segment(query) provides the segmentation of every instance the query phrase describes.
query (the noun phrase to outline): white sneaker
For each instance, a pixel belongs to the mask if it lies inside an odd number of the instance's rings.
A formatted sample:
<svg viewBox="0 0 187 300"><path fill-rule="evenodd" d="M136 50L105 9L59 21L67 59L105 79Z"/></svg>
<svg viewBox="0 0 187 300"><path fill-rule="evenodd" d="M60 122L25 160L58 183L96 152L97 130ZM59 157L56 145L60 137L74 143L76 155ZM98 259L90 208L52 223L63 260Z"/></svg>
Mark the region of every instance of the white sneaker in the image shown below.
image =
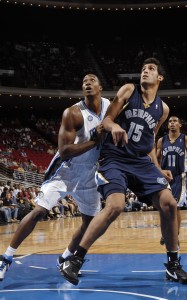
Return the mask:
<svg viewBox="0 0 187 300"><path fill-rule="evenodd" d="M6 271L8 271L9 268L12 262L12 257L10 256L1 255L0 258L0 281L2 281L4 279Z"/></svg>

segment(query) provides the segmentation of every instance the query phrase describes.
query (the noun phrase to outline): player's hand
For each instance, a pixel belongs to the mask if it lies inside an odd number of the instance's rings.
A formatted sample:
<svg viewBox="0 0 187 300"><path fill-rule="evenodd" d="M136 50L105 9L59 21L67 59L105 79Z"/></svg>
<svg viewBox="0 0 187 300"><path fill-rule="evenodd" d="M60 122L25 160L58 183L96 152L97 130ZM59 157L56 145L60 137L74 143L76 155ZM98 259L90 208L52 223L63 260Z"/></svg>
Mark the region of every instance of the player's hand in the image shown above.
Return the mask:
<svg viewBox="0 0 187 300"><path fill-rule="evenodd" d="M118 145L123 147L124 145L128 143L128 137L127 132L123 129L117 124L115 123L112 128L111 135L112 133L113 141L115 146L119 146Z"/></svg>
<svg viewBox="0 0 187 300"><path fill-rule="evenodd" d="M95 129L95 141L98 143L102 143L103 140L105 136L106 132L102 124L98 125Z"/></svg>
<svg viewBox="0 0 187 300"><path fill-rule="evenodd" d="M161 171L163 175L166 179L169 183L173 178L172 174L170 170L161 170Z"/></svg>

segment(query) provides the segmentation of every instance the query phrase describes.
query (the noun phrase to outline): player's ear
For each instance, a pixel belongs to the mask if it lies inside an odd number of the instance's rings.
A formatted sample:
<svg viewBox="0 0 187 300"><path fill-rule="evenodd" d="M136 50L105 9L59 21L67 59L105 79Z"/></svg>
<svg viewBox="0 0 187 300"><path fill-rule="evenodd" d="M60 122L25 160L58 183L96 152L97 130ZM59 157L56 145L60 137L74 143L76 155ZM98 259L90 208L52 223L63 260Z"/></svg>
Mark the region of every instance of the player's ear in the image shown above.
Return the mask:
<svg viewBox="0 0 187 300"><path fill-rule="evenodd" d="M101 85L100 87L100 91L104 90L103 89Z"/></svg>
<svg viewBox="0 0 187 300"><path fill-rule="evenodd" d="M158 75L158 79L159 81L163 81L164 77L162 75Z"/></svg>

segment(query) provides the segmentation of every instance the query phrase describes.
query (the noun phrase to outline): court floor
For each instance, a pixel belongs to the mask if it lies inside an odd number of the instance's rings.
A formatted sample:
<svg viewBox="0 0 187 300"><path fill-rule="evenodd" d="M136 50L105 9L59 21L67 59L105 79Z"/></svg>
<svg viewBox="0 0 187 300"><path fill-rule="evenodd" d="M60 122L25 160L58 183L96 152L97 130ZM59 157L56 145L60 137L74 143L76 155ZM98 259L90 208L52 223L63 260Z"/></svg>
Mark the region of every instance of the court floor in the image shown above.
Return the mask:
<svg viewBox="0 0 187 300"><path fill-rule="evenodd" d="M79 284L75 286L66 281L56 268L56 262L57 254L33 254L31 255L15 257L13 262L5 278L0 284L0 300L37 300L42 299L49 300L73 300L77 299L84 300L108 300L112 299L119 300L152 299L187 300L187 285L165 281L165 268L163 263L166 262L166 254L89 254L86 256L87 260L82 267L82 275L80 278ZM187 265L187 254L182 254L182 264Z"/></svg>

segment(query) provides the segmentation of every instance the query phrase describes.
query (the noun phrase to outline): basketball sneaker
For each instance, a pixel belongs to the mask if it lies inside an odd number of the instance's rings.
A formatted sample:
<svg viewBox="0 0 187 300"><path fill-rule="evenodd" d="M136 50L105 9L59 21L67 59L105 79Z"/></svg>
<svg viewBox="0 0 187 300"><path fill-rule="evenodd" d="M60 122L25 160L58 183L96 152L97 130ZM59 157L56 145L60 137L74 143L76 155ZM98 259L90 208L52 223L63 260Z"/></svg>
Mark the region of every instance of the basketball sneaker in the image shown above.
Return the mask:
<svg viewBox="0 0 187 300"><path fill-rule="evenodd" d="M178 258L177 260L173 262L169 262L164 264L166 268L166 279L170 281L179 282L185 284L187 284L187 272L186 272L182 269L182 265L180 265L180 259L182 258Z"/></svg>
<svg viewBox="0 0 187 300"><path fill-rule="evenodd" d="M60 256L57 258L56 265L57 268L60 272L63 267L63 264L65 260L62 256Z"/></svg>
<svg viewBox="0 0 187 300"><path fill-rule="evenodd" d="M66 280L75 285L77 285L79 282L78 275L80 270L82 266L85 261L85 260L76 256L71 256L69 259L64 261L62 271L61 271L64 276Z"/></svg>
<svg viewBox="0 0 187 300"><path fill-rule="evenodd" d="M9 268L12 262L12 258L11 256L1 255L0 258L0 281L2 281L4 279L6 271L8 271Z"/></svg>
<svg viewBox="0 0 187 300"><path fill-rule="evenodd" d="M65 261L66 260L70 258L71 257L69 257L65 259L61 256L60 255L57 259L56 265L58 270L62 273L63 265ZM78 273L78 276L81 276L82 274L80 270Z"/></svg>

